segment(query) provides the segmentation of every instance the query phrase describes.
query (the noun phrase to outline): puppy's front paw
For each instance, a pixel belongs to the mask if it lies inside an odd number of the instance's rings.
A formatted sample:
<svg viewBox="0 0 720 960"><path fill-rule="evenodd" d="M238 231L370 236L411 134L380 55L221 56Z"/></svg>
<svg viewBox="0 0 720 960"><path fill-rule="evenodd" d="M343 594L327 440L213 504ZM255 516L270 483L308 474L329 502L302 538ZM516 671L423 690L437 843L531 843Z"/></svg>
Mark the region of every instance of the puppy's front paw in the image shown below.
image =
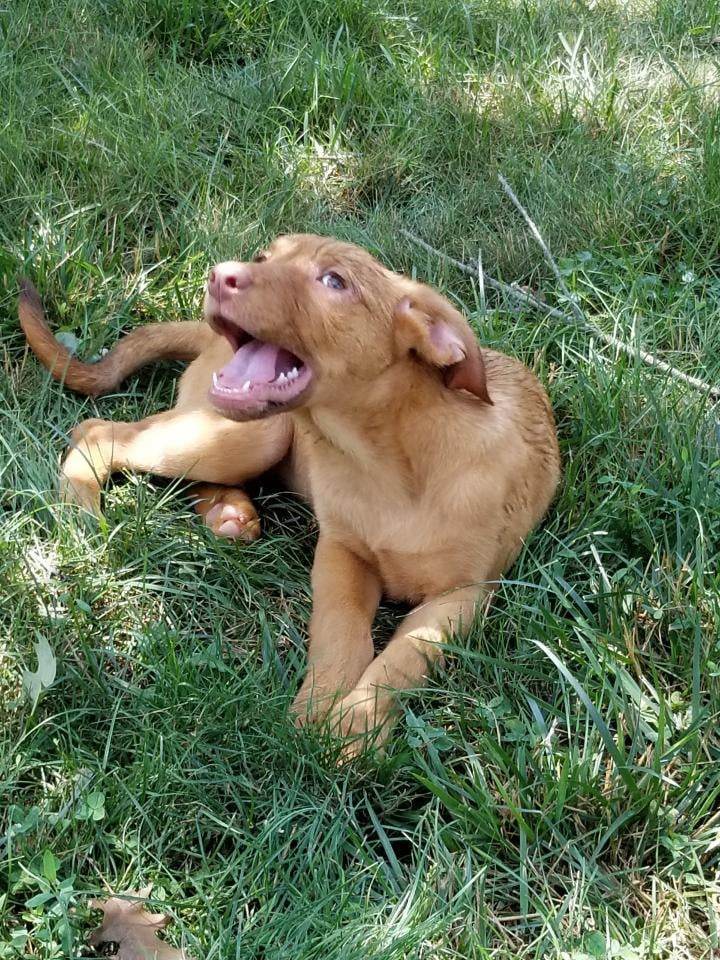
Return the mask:
<svg viewBox="0 0 720 960"><path fill-rule="evenodd" d="M60 497L63 503L75 505L98 518L102 517L101 506L101 487L93 477L70 476L64 471L60 479Z"/></svg>
<svg viewBox="0 0 720 960"><path fill-rule="evenodd" d="M341 752L340 762L346 762L360 755L368 748L382 749L388 738L392 724L392 713L391 706L383 692L379 693L376 687L358 686L336 704L328 718L332 732L343 738L344 742Z"/></svg>
<svg viewBox="0 0 720 960"><path fill-rule="evenodd" d="M74 427L71 434L71 446L76 447L84 440L88 438L93 430L101 431L107 426L107 422L99 418L90 418L81 422Z"/></svg>
<svg viewBox="0 0 720 960"><path fill-rule="evenodd" d="M327 717L333 706L337 702L339 695L315 684L310 678L306 678L294 700L290 709L290 713L297 727L302 727L309 724L318 724Z"/></svg>
<svg viewBox="0 0 720 960"><path fill-rule="evenodd" d="M83 421L74 428L71 435L71 444L61 469L59 488L61 500L65 503L76 505L97 517L101 516L101 493L104 480L111 467L105 460L103 445L106 440L112 442L114 426L100 419L93 418Z"/></svg>

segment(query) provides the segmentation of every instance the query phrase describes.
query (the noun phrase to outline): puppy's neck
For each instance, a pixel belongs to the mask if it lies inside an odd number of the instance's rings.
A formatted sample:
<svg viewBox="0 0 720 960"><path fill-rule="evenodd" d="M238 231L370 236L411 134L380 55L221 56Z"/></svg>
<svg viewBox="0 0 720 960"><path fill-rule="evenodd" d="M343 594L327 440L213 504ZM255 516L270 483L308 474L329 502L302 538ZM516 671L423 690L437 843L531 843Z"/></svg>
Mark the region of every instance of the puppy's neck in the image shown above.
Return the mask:
<svg viewBox="0 0 720 960"><path fill-rule="evenodd" d="M298 412L318 439L352 461L359 467L371 472L380 467L385 472L390 462L397 461L398 471L408 479L417 474L420 465L413 462L412 451L418 448L408 435L414 431L419 420L431 431L433 422L432 409L443 405L443 389L435 376L411 361L389 370L372 384L363 384L328 403L318 404Z"/></svg>

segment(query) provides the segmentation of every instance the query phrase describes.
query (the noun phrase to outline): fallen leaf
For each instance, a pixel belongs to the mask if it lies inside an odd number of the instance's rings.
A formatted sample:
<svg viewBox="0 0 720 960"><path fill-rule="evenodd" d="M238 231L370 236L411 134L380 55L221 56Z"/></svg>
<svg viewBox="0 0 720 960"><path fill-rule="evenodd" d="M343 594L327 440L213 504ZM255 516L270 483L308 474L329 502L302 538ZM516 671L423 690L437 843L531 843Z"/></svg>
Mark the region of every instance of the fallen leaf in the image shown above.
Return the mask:
<svg viewBox="0 0 720 960"><path fill-rule="evenodd" d="M35 646L36 653L38 660L38 669L34 672L27 670L23 671L22 683L25 693L35 706L43 689L47 688L54 682L56 674L56 659L47 640L43 636Z"/></svg>
<svg viewBox="0 0 720 960"><path fill-rule="evenodd" d="M128 893L122 897L111 897L103 901L95 899L90 901L90 907L102 910L104 915L102 924L91 933L89 940L91 946L96 947L104 943L112 942L119 946L115 957L119 960L189 960L185 951L176 948L158 938L156 934L170 922L170 917L163 914L152 914L145 911L143 907L151 888L135 893Z"/></svg>

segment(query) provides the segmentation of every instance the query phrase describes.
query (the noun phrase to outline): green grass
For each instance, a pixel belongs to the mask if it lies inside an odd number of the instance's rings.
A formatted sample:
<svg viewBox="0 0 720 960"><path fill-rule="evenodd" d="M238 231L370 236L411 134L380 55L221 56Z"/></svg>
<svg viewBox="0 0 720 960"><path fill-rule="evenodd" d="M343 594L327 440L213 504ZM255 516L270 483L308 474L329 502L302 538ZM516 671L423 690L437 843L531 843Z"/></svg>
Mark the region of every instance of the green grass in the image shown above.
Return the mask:
<svg viewBox="0 0 720 960"><path fill-rule="evenodd" d="M79 956L91 925L90 897L152 885L156 904L176 919L167 935L201 958L433 958L702 958L719 951L720 789L720 460L717 412L697 394L611 352L577 329L482 298L469 279L414 248L399 231L409 228L450 254L482 262L498 278L530 284L556 304L563 298L494 176L504 172L542 229L573 291L596 324L711 382L720 383L720 13L714 0L367 0L12 0L0 13L0 900L0 958ZM26 352L15 318L15 277L29 273L46 297L53 319L90 357L135 323L197 315L204 276L213 260L246 256L279 231L325 231L363 243L390 265L430 280L468 311L484 342L524 359L547 383L556 410L566 468L561 494L472 638L449 649L447 672L404 701L405 715L388 755L337 770L329 743L291 728L285 714L302 670L314 525L307 509L272 490L260 490L267 536L250 549L217 541L192 517L179 485L133 477L108 492L106 527L90 528L55 502L57 462L74 422L86 416L137 419L170 403L176 370L159 366L95 403L63 392ZM33 705L22 692L22 670L35 668L34 644L45 637L57 660L57 677Z"/></svg>

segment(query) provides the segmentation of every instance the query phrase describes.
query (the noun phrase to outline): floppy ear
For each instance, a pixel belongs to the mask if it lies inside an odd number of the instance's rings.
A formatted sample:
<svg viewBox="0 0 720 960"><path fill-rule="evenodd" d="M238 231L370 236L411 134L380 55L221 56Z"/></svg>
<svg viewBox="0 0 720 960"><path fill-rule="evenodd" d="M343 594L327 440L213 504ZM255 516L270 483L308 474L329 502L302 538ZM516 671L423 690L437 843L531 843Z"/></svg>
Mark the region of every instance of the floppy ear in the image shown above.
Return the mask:
<svg viewBox="0 0 720 960"><path fill-rule="evenodd" d="M421 288L417 296L405 296L397 306L395 312L399 328L399 341L402 349L413 351L425 362L443 371L445 385L452 389L466 390L488 404L493 403L487 391L485 367L480 348L469 325L462 315L441 296L428 288Z"/></svg>

